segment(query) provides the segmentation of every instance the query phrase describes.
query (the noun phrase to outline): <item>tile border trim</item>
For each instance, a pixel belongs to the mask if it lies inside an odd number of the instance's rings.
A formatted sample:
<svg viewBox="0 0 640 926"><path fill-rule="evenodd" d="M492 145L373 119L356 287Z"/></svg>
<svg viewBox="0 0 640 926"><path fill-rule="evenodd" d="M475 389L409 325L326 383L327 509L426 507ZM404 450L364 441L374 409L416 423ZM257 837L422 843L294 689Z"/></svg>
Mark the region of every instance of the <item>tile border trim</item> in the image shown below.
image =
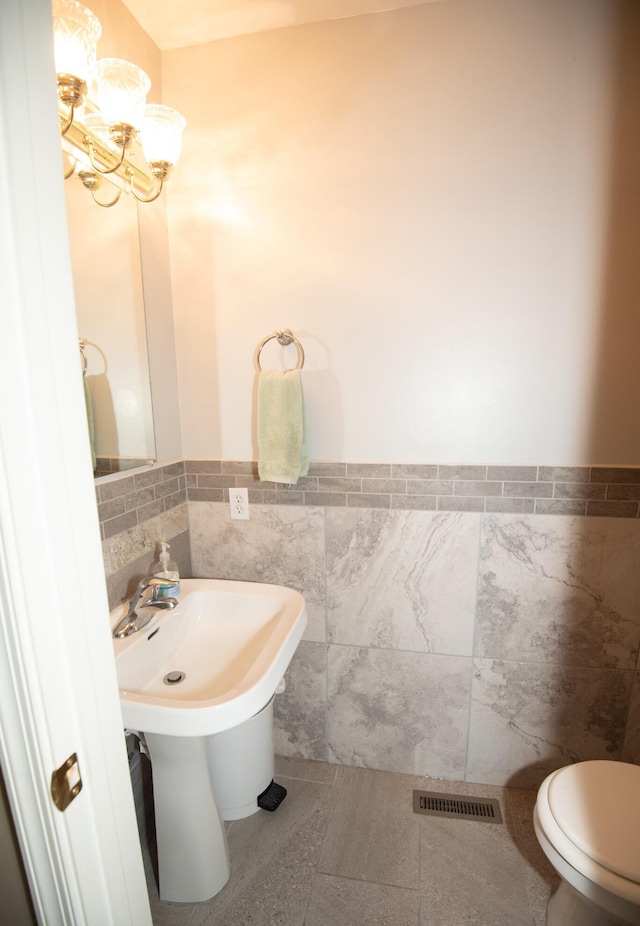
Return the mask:
<svg viewBox="0 0 640 926"><path fill-rule="evenodd" d="M251 504L471 512L502 514L529 514L631 518L640 518L640 467L583 466L579 467L425 464L319 462L311 464L309 474L292 486L259 481L256 461L184 460L123 476L95 485L102 541L106 540L189 501L228 502L230 488L247 487Z"/></svg>
<svg viewBox="0 0 640 926"><path fill-rule="evenodd" d="M640 517L640 467L588 466L527 466L317 462L310 465L309 474L291 486L259 481L256 461L185 460L186 493L189 501L228 502L230 488L247 487L250 503L375 508L396 510L466 511L489 513L540 514L634 518Z"/></svg>
<svg viewBox="0 0 640 926"><path fill-rule="evenodd" d="M95 489L101 535L103 541L167 512L187 502L185 461L158 466L131 474L124 473L119 477L96 484Z"/></svg>

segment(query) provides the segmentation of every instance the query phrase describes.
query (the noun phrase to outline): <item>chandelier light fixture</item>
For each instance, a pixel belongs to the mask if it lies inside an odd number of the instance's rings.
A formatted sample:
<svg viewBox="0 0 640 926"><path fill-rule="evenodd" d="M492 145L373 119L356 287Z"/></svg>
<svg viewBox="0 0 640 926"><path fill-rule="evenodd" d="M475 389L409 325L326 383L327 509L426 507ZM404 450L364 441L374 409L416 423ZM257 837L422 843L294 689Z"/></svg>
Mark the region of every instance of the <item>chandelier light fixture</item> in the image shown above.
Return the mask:
<svg viewBox="0 0 640 926"><path fill-rule="evenodd" d="M54 46L62 143L73 165L64 178L76 173L99 206L107 207L116 204L123 187L141 202L150 202L158 198L169 175L180 155L182 133L187 121L179 112L161 104L146 104L146 97L151 85L149 77L132 62L116 58L97 59L96 47L102 31L100 23L93 13L76 0L53 0ZM101 184L101 175L111 174L118 189L114 198L106 201L95 196Z"/></svg>

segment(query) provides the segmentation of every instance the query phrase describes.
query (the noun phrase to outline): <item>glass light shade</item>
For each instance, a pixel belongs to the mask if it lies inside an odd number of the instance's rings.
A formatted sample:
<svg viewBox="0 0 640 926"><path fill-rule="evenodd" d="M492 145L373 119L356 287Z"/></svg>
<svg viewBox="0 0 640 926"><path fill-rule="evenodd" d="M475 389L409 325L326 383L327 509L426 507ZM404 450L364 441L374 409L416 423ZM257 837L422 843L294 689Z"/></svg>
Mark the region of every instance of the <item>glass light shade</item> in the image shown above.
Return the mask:
<svg viewBox="0 0 640 926"><path fill-rule="evenodd" d="M52 9L53 14L55 66L57 74L69 74L89 83L96 63L96 46L102 32L100 22L92 12L75 0L53 0Z"/></svg>
<svg viewBox="0 0 640 926"><path fill-rule="evenodd" d="M97 103L104 122L108 125L125 123L139 129L143 123L145 99L152 82L145 73L133 63L120 59L106 58L98 60L95 71Z"/></svg>
<svg viewBox="0 0 640 926"><path fill-rule="evenodd" d="M186 120L179 112L167 106L160 104L147 104L145 108L144 119L141 130L141 141L145 159L147 163L162 161L175 165L179 158L181 150L182 133L186 125Z"/></svg>
<svg viewBox="0 0 640 926"><path fill-rule="evenodd" d="M108 127L104 122L102 115L97 113L80 114L79 121L96 140L105 148L117 157L120 155L120 150L117 145L113 142L109 134Z"/></svg>

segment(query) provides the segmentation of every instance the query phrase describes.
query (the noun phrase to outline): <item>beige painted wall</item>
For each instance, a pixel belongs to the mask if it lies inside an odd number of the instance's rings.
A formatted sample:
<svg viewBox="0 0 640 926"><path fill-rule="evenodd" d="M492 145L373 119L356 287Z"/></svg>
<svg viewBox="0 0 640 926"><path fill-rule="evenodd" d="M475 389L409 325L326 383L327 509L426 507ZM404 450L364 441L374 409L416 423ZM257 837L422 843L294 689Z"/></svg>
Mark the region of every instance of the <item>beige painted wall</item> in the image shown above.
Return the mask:
<svg viewBox="0 0 640 926"><path fill-rule="evenodd" d="M278 327L292 327L307 351L304 377L311 459L527 463L638 463L640 458L637 295L640 282L639 60L640 4L630 0L455 0L281 30L162 53L164 101L182 110L188 120L183 157L167 191L184 456L241 459L253 457L253 353L260 339ZM262 353L265 367L292 356L271 346Z"/></svg>
<svg viewBox="0 0 640 926"><path fill-rule="evenodd" d="M98 58L111 57L123 58L132 62L145 71L151 80L151 88L147 98L149 102L162 102L161 57L159 49L120 0L84 0L84 4L98 17L102 27L102 36L98 43L97 54Z"/></svg>

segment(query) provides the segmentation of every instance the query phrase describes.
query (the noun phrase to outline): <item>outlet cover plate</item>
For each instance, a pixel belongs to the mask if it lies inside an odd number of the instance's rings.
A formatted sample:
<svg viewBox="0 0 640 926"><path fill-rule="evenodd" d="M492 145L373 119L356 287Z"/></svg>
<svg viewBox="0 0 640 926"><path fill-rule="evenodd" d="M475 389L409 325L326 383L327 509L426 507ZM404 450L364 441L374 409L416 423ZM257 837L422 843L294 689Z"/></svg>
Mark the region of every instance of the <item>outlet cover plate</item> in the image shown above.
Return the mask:
<svg viewBox="0 0 640 926"><path fill-rule="evenodd" d="M248 488L229 488L229 494L230 514L232 519L237 520L249 520L249 513Z"/></svg>

